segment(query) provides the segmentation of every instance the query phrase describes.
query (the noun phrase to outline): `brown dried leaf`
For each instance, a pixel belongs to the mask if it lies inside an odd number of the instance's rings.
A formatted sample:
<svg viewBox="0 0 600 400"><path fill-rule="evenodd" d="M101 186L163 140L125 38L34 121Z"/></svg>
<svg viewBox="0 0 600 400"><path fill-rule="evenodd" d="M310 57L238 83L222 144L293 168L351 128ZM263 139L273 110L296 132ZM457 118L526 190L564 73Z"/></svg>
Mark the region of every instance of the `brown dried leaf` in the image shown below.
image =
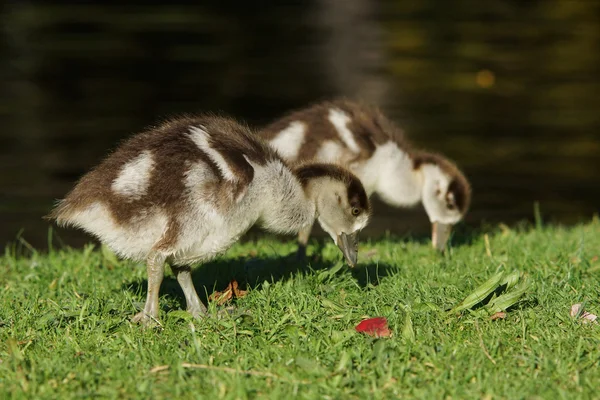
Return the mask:
<svg viewBox="0 0 600 400"><path fill-rule="evenodd" d="M246 295L248 291L239 289L238 281L234 280L229 284L232 286L233 294L233 296L236 298L240 298L245 296Z"/></svg>
<svg viewBox="0 0 600 400"><path fill-rule="evenodd" d="M591 322L598 323L597 320L598 317L594 314L592 314L588 312L584 312L581 317L582 318L585 320L582 322L586 323Z"/></svg>
<svg viewBox="0 0 600 400"><path fill-rule="evenodd" d="M581 303L577 303L572 305L570 311L570 315L571 317L575 317L579 315L579 318L583 319L582 323L598 323L597 320L598 317L594 314L587 312L582 308L582 304Z"/></svg>
<svg viewBox="0 0 600 400"><path fill-rule="evenodd" d="M209 301L216 301L218 305L222 305L233 298L240 298L246 295L248 291L239 289L239 286L237 280L232 280L224 290L220 292L216 291L209 296Z"/></svg>
<svg viewBox="0 0 600 400"><path fill-rule="evenodd" d="M216 291L212 294L209 297L209 301L216 301L217 305L221 305L225 303L232 298L232 291L229 289L227 289L222 292Z"/></svg>
<svg viewBox="0 0 600 400"><path fill-rule="evenodd" d="M216 291L209 296L209 301L216 301L218 305L221 305L225 303L233 297L232 285L231 282L228 285L222 292Z"/></svg>
<svg viewBox="0 0 600 400"><path fill-rule="evenodd" d="M504 312L497 312L493 314L492 314L490 318L492 321L498 319L504 319L506 317L506 313Z"/></svg>

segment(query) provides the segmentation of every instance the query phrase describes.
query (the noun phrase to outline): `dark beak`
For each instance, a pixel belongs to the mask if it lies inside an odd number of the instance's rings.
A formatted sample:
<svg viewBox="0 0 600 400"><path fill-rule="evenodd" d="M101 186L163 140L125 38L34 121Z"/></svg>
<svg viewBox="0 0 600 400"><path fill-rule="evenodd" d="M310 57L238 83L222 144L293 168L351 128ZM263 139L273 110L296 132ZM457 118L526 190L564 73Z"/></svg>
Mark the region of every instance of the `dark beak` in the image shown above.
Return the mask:
<svg viewBox="0 0 600 400"><path fill-rule="evenodd" d="M432 243L434 248L442 253L445 250L448 239L450 235L452 229L452 225L440 223L435 221L432 225Z"/></svg>
<svg viewBox="0 0 600 400"><path fill-rule="evenodd" d="M337 242L338 247L340 248L350 267L356 266L358 254L358 230L350 234L342 233L338 235Z"/></svg>

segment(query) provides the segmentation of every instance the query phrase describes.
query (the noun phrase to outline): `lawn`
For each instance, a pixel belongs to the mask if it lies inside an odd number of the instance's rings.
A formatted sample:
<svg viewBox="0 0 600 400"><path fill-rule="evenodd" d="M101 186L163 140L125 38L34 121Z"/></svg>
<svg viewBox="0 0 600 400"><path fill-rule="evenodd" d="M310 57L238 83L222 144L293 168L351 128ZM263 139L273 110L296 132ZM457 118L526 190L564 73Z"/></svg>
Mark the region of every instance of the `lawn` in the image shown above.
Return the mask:
<svg viewBox="0 0 600 400"><path fill-rule="evenodd" d="M145 266L118 260L98 246L90 245L82 250L55 248L42 254L22 243L8 247L0 260L0 398L9 398L258 398L474 398L491 399L504 398L600 398L600 325L569 316L570 305L583 302L587 311L600 315L600 222L596 219L574 227L544 226L491 227L456 234L450 251L444 256L435 253L427 240L393 237L361 243L358 268L340 267L341 254L332 243L312 242L309 261L303 263L288 255L296 249L292 239L285 241L269 238L238 244L218 260L195 269L194 278L198 291L205 295L224 288L234 278L249 293L223 306L210 302L210 316L202 321L190 320L183 310L184 299L169 269L161 293L161 327L147 330L128 321L145 300ZM529 285L503 318L491 320L489 306L449 313L480 285L500 272L521 272L519 280ZM387 317L392 337L374 338L355 331L355 327L362 319L380 316ZM229 314L222 310L234 305Z"/></svg>

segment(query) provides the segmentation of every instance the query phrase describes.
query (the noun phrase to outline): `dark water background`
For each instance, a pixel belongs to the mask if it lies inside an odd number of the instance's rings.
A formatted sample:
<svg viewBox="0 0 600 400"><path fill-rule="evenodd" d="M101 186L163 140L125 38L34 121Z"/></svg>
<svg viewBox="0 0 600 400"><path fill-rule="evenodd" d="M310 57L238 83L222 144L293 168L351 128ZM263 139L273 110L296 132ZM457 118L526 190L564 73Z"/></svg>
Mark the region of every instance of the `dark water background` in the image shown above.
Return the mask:
<svg viewBox="0 0 600 400"><path fill-rule="evenodd" d="M57 2L5 1L2 10L2 38L0 49L0 245L15 238L21 229L25 239L37 247L45 247L48 224L40 219L85 171L97 163L124 137L173 114L211 110L226 112L258 126L291 109L334 96L349 96L377 103L420 145L446 154L459 163L473 184L474 200L465 224L478 227L483 221L512 223L533 217L533 204L538 200L545 219L568 224L588 219L599 209L600 183L600 1L586 0L492 1L459 0L453 1L422 0L352 1L314 0L293 2L212 1L192 3L173 1L160 6L71 4ZM428 223L422 210L401 212L378 205L368 234L426 232ZM58 230L64 242L78 246L89 238L74 230Z"/></svg>

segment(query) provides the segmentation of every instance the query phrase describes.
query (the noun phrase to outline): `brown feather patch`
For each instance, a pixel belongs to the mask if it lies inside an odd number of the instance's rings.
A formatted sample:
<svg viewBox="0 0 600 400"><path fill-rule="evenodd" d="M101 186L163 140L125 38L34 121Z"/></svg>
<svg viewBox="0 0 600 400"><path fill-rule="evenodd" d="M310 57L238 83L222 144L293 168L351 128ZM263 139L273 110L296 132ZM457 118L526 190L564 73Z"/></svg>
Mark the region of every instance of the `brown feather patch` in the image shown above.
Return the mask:
<svg viewBox="0 0 600 400"><path fill-rule="evenodd" d="M405 152L410 152L410 145L404 136L404 131L384 116L378 108L367 104L343 99L338 99L330 101L320 102L303 109L293 111L287 114L261 129L258 134L266 140L272 140L292 123L298 121L305 124L307 133L299 150L298 159L303 160L310 160L314 158L325 141L330 141L345 147L345 143L340 137L335 127L329 120L329 113L331 109L341 111L351 118L347 126L361 151L354 157L352 161L366 160L372 156L377 146L384 144L390 140L396 142Z"/></svg>
<svg viewBox="0 0 600 400"><path fill-rule="evenodd" d="M167 121L153 128L133 136L125 141L103 161L80 179L75 186L47 217L68 224L73 213L83 210L95 202L106 204L116 224L128 224L135 218L151 214L151 210L157 208L164 210L169 218L169 227L163 239L164 245L173 241L178 231L177 217L188 207L187 189L185 185L185 174L193 163L202 161L220 181L217 190L212 194L222 199L215 199L221 208L227 204L231 204L231 199L252 180L254 171L244 156L253 162L262 165L271 159L280 159L275 150L260 140L246 127L228 118L211 115L191 117L187 116ZM140 155L143 151L150 151L155 162L145 195L138 199L128 199L114 192L111 188L112 184L127 163ZM238 183L225 182L215 162L192 141L189 128L203 126L210 135L211 146L222 154L232 171L240 178Z"/></svg>

